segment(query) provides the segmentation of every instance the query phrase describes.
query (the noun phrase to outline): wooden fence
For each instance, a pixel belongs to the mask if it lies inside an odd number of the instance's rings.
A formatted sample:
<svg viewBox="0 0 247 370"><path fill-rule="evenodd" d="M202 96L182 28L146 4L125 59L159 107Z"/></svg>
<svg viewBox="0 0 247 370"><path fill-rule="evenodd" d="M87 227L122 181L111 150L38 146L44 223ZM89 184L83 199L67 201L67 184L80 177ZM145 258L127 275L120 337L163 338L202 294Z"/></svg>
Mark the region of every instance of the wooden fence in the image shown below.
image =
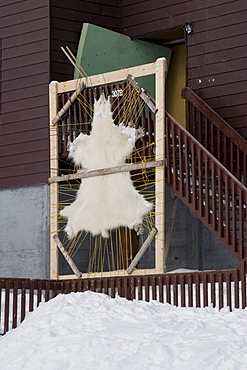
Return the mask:
<svg viewBox="0 0 247 370"><path fill-rule="evenodd" d="M171 273L156 275L137 276L127 277L92 278L71 280L39 280L4 278L0 279L0 334L4 334L11 329L17 327L24 319L27 313L33 311L42 302L48 301L60 293L81 292L88 290L99 293L104 293L113 298L117 295L133 300L133 299L150 301L151 300L156 300L163 303L168 303L182 307L204 307L211 306L220 309L228 306L231 310L235 308L244 308L247 306L246 297L246 282L247 260L244 260L236 270L210 271L182 273Z"/></svg>

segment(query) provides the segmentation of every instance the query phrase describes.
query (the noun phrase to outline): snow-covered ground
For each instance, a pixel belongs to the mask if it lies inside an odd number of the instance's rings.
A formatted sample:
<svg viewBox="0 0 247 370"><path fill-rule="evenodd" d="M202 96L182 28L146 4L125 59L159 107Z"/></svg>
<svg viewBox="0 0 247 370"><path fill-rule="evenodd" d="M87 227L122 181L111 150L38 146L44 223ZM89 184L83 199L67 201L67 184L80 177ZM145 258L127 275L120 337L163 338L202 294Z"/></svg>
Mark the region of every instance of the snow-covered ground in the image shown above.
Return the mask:
<svg viewBox="0 0 247 370"><path fill-rule="evenodd" d="M154 370L158 369L235 370L247 369L247 310L237 309L230 313L226 307L220 311L212 308L181 308L156 302L130 301L119 297L112 299L106 295L87 291L83 293L72 293L65 295L61 294L46 303L42 303L34 312L28 314L25 320L17 329L13 329L0 339L0 370L8 370L88 370L118 370L127 369Z"/></svg>

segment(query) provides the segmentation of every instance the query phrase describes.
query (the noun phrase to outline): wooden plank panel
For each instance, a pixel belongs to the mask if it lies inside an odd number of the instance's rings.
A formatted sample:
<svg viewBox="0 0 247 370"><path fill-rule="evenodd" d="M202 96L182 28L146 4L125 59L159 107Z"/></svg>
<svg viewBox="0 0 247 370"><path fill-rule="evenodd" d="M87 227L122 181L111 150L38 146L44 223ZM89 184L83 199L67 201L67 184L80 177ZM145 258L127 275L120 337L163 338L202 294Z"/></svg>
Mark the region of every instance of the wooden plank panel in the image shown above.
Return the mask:
<svg viewBox="0 0 247 370"><path fill-rule="evenodd" d="M211 107L216 110L218 114L224 118L226 117L230 118L232 117L236 117L236 113L241 116L246 114L246 108L247 110L246 103L245 105L247 93L235 93L234 95L226 96L215 97L208 99L204 99L205 102ZM197 91L197 94L200 95L200 91ZM228 87L227 85L226 88Z"/></svg>
<svg viewBox="0 0 247 370"><path fill-rule="evenodd" d="M1 116L1 121L4 125L5 124L11 123L19 121L18 122L34 119L36 119L42 117L47 118L48 116L48 107L46 103L44 106L42 106L35 108L26 109L21 111L3 114Z"/></svg>
<svg viewBox="0 0 247 370"><path fill-rule="evenodd" d="M2 7L8 5L9 5L10 1L8 0L1 0L0 10L1 8ZM21 0L15 0L15 3L23 1Z"/></svg>
<svg viewBox="0 0 247 370"><path fill-rule="evenodd" d="M47 71L43 73L38 73L35 75L28 76L26 77L18 78L14 80L4 81L2 83L2 94L13 91L14 90L18 91L19 90L24 90L27 88L38 88L42 85L47 85L46 80L48 83L49 74L48 76L48 71Z"/></svg>
<svg viewBox="0 0 247 370"><path fill-rule="evenodd" d="M70 6L74 8L78 8L78 1L76 0L72 0L69 2L66 0L52 0L52 7L55 8L60 7L58 8L63 7L66 9ZM98 3L102 5L110 5L114 6L116 5L116 1L114 0L87 0L83 6L83 7L79 4L80 9L84 8L85 6L86 8L89 3L97 4Z"/></svg>
<svg viewBox="0 0 247 370"><path fill-rule="evenodd" d="M2 114L5 114L9 112L13 112L13 110L17 110L19 114L22 110L30 109L29 108L35 109L35 107L39 108L41 106L46 106L48 103L48 96L46 95L42 95L40 96L26 99L13 101L9 102L10 103L6 102L2 106Z"/></svg>
<svg viewBox="0 0 247 370"><path fill-rule="evenodd" d="M240 117L242 116L236 116L238 117L230 118L229 117L228 122L231 126L239 131L244 132L246 132L247 126L247 118L246 116ZM240 134L245 137L247 136L242 134Z"/></svg>
<svg viewBox="0 0 247 370"><path fill-rule="evenodd" d="M35 20L49 16L48 15L48 9L46 4L43 6L41 6L35 9L31 9L28 11L21 12L17 13L18 15L18 25L22 25L31 20L35 21ZM5 29L5 27L13 27L13 18L16 17L16 14L11 15L2 17L2 12L1 14L2 6L1 8L2 2L5 0L1 0L0 11L1 28L4 35ZM23 0L20 1L23 2Z"/></svg>
<svg viewBox="0 0 247 370"><path fill-rule="evenodd" d="M48 162L43 162L23 164L17 166L13 166L4 168L1 169L1 177L6 178L22 176L33 174L39 174L40 172L44 172L49 170L48 166Z"/></svg>
<svg viewBox="0 0 247 370"><path fill-rule="evenodd" d="M17 78L19 78L28 77L32 75L34 76L38 73L44 73L48 71L48 60L47 63L41 62L43 63L39 63L32 65L30 65L19 68L13 69L9 71L2 71L2 81L5 81L14 80Z"/></svg>
<svg viewBox="0 0 247 370"><path fill-rule="evenodd" d="M46 13L43 18L40 15L40 18L35 20L30 20L31 18L27 22L20 24L19 23L11 25L2 29L2 34L4 38L14 37L18 36L19 39L20 35L41 30L48 27L48 22L49 22L48 18L48 14ZM47 9L44 8L46 11L47 13Z"/></svg>
<svg viewBox="0 0 247 370"><path fill-rule="evenodd" d="M29 141L31 141L35 138L36 140L47 139L48 139L48 128L45 127L38 130L36 130L34 125L33 130L16 133L14 132L10 134L6 135L1 135L1 144L2 142L5 146L8 145L14 145L20 143L25 143Z"/></svg>
<svg viewBox="0 0 247 370"><path fill-rule="evenodd" d="M234 35L235 38L238 35L242 35L246 34L247 28L246 20L244 23L231 24L226 27L223 27L211 30L206 30L208 31L203 30L200 32L196 30L194 30L193 37L191 34L190 41L190 46L199 44L211 42L216 40L220 40L223 44L226 42L225 39L230 37Z"/></svg>
<svg viewBox="0 0 247 370"><path fill-rule="evenodd" d="M7 156L15 155L21 153L28 153L33 152L34 148L37 150L47 150L47 139L42 139L44 140L33 140L32 142L28 142L23 145L23 143L12 145L7 146L2 148L1 149L0 157Z"/></svg>
<svg viewBox="0 0 247 370"><path fill-rule="evenodd" d="M178 28L185 22L188 22L188 16L191 23L205 19L218 18L226 14L233 15L234 12L246 11L246 2L243 0L237 2L233 1L226 4L221 4L216 6L212 5L213 6L204 10L200 9L193 11L193 7L188 7L188 3L194 4L194 8L199 2L203 6L201 2L197 0L195 3L191 1L184 4L182 4L161 8L157 10L149 11L143 13L142 8L142 4L138 5L139 10L137 14L131 15L122 18L122 29L124 33L132 37L143 35L160 30L164 30L164 28L168 30Z"/></svg>
<svg viewBox="0 0 247 370"><path fill-rule="evenodd" d="M168 6L160 4L159 6L151 7L147 6L153 2L146 2L146 6L144 3L139 5L136 9L135 15L131 13L126 16L124 14L126 9L122 8L122 24L124 28L130 28L135 25L146 24L146 25L152 21L157 20L169 18L172 16L175 18L182 14L189 13L194 10L193 7L196 3L192 1L188 1L182 4L173 4ZM139 7L139 11L137 10Z"/></svg>
<svg viewBox="0 0 247 370"><path fill-rule="evenodd" d="M24 12L28 12L31 10L42 8L43 6L47 6L47 1L45 0L40 0L37 2L32 1L34 0L29 0L17 2L12 0L10 0L8 4L9 5L1 6L0 10L0 18L8 17Z"/></svg>
<svg viewBox="0 0 247 370"><path fill-rule="evenodd" d="M24 177L21 173L18 177L13 174L13 176L8 178L2 178L1 181L1 188L9 188L25 186L30 185L34 185L43 183L47 183L48 171L44 171L46 172L42 172L35 174L24 175Z"/></svg>
<svg viewBox="0 0 247 370"><path fill-rule="evenodd" d="M49 57L48 47L46 50L41 51L36 53L36 52L33 53L28 55L16 57L14 58L2 59L2 71L6 71L11 70L11 73L16 69L20 67L26 67L39 64L41 63L43 64L48 63ZM17 78L19 76L19 72L18 74Z"/></svg>
<svg viewBox="0 0 247 370"><path fill-rule="evenodd" d="M64 25L66 22L66 27L68 27L68 29L72 29L76 31L81 31L82 25L83 22L96 24L100 26L104 27L108 26L108 28L114 28L114 29L118 28L119 23L119 19L105 16L90 14L88 14L86 18L84 14L80 21L76 21L65 19L66 20L62 19L53 18L52 21L52 28L57 29L59 29L64 32Z"/></svg>
<svg viewBox="0 0 247 370"><path fill-rule="evenodd" d="M80 33L76 32L75 31L74 29L70 30L69 28L66 32L67 33L62 32L61 29L53 28L52 31L52 35L51 44L53 52L57 49L57 50L61 51L61 44L66 45L67 42L74 44L77 46L79 41Z"/></svg>
<svg viewBox="0 0 247 370"><path fill-rule="evenodd" d="M82 17L81 21L75 21L68 19L65 18L65 19L52 18L51 21L51 26L53 31L53 29L60 30L61 32L60 40L61 39L62 41L63 37L64 29L65 25L69 30L72 30L77 33L79 32L79 36L82 26L83 22L83 18L86 20L87 19L90 23L91 19L87 17L86 19Z"/></svg>
<svg viewBox="0 0 247 370"><path fill-rule="evenodd" d="M122 32L127 35L131 37L140 37L144 35L147 35L148 33L157 32L157 30L164 30L164 28L168 30L171 29L179 28L186 20L186 15L182 15L175 17L177 18L172 17L166 18L166 15L161 13L161 15L160 13L161 18L154 19L154 20L150 18L148 23L143 23L139 24L133 23L133 25L127 27L125 24L124 19L122 19Z"/></svg>
<svg viewBox="0 0 247 370"><path fill-rule="evenodd" d="M229 107L217 108L217 113L222 117L226 117L226 119L232 118L236 118L236 112L241 116L247 116L247 105L245 104L241 105L237 105L237 104L233 106L235 107Z"/></svg>
<svg viewBox="0 0 247 370"><path fill-rule="evenodd" d="M73 78L74 68L72 65L72 64L67 63L63 63L56 61L56 63L54 63L52 68L51 70L52 76L52 80L64 81L69 80L64 76L69 76L69 79L71 79ZM60 76L63 78L58 77L54 77L56 76Z"/></svg>
<svg viewBox="0 0 247 370"><path fill-rule="evenodd" d="M37 163L42 162L49 159L49 153L45 150L41 150L39 151L37 150L32 152L26 153L13 155L5 157L0 157L0 168L4 167L9 166L19 165L24 163L27 164L37 162Z"/></svg>
<svg viewBox="0 0 247 370"><path fill-rule="evenodd" d="M59 60L59 61L54 59L52 54L52 56L51 56L54 62L51 67L50 71L52 78L51 76L51 80L56 81L64 81L71 80L73 77L74 72L74 68L71 63L67 63L67 61L63 62Z"/></svg>
<svg viewBox="0 0 247 370"><path fill-rule="evenodd" d="M144 10L144 11L148 11L152 10L156 8L165 7L170 8L170 6L174 5L179 6L182 10L186 4L187 0L166 0L165 2L162 0L151 1L135 0L134 1L130 0L123 0L122 3L122 16L125 17L131 15L136 14L140 12L140 8ZM190 0L191 5L195 7L191 8L195 10L202 9L206 9L211 7L213 3L207 2L203 2L196 0ZM220 5L222 4L222 0L215 0L213 4L216 6L216 5ZM225 4L229 2L232 2L232 0L225 0L224 3Z"/></svg>
<svg viewBox="0 0 247 370"><path fill-rule="evenodd" d="M224 50L233 49L246 45L246 34L234 35L231 37L227 37L223 39L215 40L207 42L202 41L201 46L202 47L198 47L198 44L194 45L193 44L193 36L190 40L192 43L191 45L189 41L188 57L192 57L198 55L204 50L204 52L208 53L212 53L216 51Z"/></svg>
<svg viewBox="0 0 247 370"><path fill-rule="evenodd" d="M52 80L60 81L64 80L68 80L72 78L73 76L73 69L70 70L70 72L66 70L66 73L65 71L62 73L58 73L57 69L55 68L51 70Z"/></svg>
<svg viewBox="0 0 247 370"><path fill-rule="evenodd" d="M236 94L245 93L246 91L246 81L242 81L238 82L234 82L228 85L228 84L220 86L212 86L205 88L201 90L197 90L198 94L203 100L208 99L215 97L216 98L220 96L226 96L230 93L231 94Z"/></svg>
<svg viewBox="0 0 247 370"><path fill-rule="evenodd" d="M28 98L34 97L43 96L48 94L48 84L40 84L33 86L29 86L25 88L19 89L15 88L10 91L3 91L1 99L2 103L12 102L13 101L25 99L30 99Z"/></svg>
<svg viewBox="0 0 247 370"><path fill-rule="evenodd" d="M0 25L2 41L2 68L1 83L2 93L1 100L2 104L1 117L1 173L1 187L8 187L21 186L43 182L47 182L49 165L48 158L48 97L49 65L48 40L49 36L48 5L46 0L35 2L31 0L23 1L16 1L10 0L6 2L1 2L0 9Z"/></svg>
<svg viewBox="0 0 247 370"><path fill-rule="evenodd" d="M48 49L47 38L43 39L45 40L38 40L40 41L35 40L25 45L16 44L13 48L7 48L3 50L3 60L8 59L9 59L21 56L32 55L33 52L37 53L42 51L46 51Z"/></svg>
<svg viewBox="0 0 247 370"><path fill-rule="evenodd" d="M204 19L203 18L198 21L194 21L193 24L193 28L196 33L204 32L210 30L218 29L220 28L225 29L230 25L241 23L245 22L245 21L247 17L247 9L243 9L240 11L237 10L239 9L234 7L232 13L228 14L223 14L219 17L208 18Z"/></svg>
<svg viewBox="0 0 247 370"><path fill-rule="evenodd" d="M48 40L49 35L48 32L48 27L44 25L44 28L40 30L31 32L27 32L27 33L16 36L4 38L2 40L2 48L3 50L7 48L15 47L16 45L20 45L32 43L32 42L37 41Z"/></svg>
<svg viewBox="0 0 247 370"><path fill-rule="evenodd" d="M14 122L10 122L6 124L2 123L0 127L1 129L1 135L3 136L15 132L15 133L32 130L34 129L34 120L32 119L30 120L26 120L23 122L18 122L20 121ZM45 123L48 116L46 117L44 113L43 117L38 117L40 118L35 119L35 130L40 129L41 129L47 126Z"/></svg>
<svg viewBox="0 0 247 370"><path fill-rule="evenodd" d="M68 19L75 21L82 22L82 17L85 18L92 15L96 16L98 15L103 17L103 18L107 16L113 18L118 18L118 14L119 8L118 3L114 2L110 5L106 5L102 6L101 0L99 3L95 2L89 2L91 1L84 2L83 6L78 10L78 1L70 2L61 2L57 7L51 7L51 11L50 15L54 20L55 18L62 19ZM73 10L77 8L77 11Z"/></svg>
<svg viewBox="0 0 247 370"><path fill-rule="evenodd" d="M162 17L165 18L176 17L181 14L186 15L190 15L190 22L195 21L195 19L209 19L215 17L219 17L225 14L231 14L235 11L246 11L246 4L245 0L238 0L237 5L235 1L219 1L207 7L201 1L195 0L176 3L175 1L164 2L160 0L156 2L146 1L132 7L126 7L122 4L122 17L123 27L128 27L134 24L146 23Z"/></svg>
<svg viewBox="0 0 247 370"><path fill-rule="evenodd" d="M106 0L102 2L88 1L83 6L76 0L71 3L64 1L52 2L51 15L51 32L52 36L51 41L51 57L53 61L51 68L51 79L61 81L72 79L73 77L74 68L73 67L61 51L61 45L63 46L68 45L74 54L76 54L77 47L83 22L87 22L97 24L102 27L106 27L115 31L119 31L119 6L112 0ZM64 36L64 26L68 31Z"/></svg>
<svg viewBox="0 0 247 370"><path fill-rule="evenodd" d="M230 61L234 61L235 64L238 58L242 60L238 64L242 67L237 69L242 69L244 65L240 63L242 63L246 56L246 50L247 50L246 46L241 46L241 47L217 51L210 53L205 53L204 50L201 51L201 55L192 56L187 58L188 64L188 69L193 68L199 67L203 70L206 65L215 65L216 71L221 69L222 73L228 66L234 67L230 64Z"/></svg>
<svg viewBox="0 0 247 370"><path fill-rule="evenodd" d="M202 66L188 69L188 80L190 80L190 83L193 83L193 79L201 79L197 81L197 86L200 81L200 87L204 83L203 78L207 80L206 78L210 79L214 78L213 76L217 75L217 83L225 83L225 81L236 81L241 80L242 78L246 79L246 73L243 73L247 71L243 67L244 58L240 58L232 60L228 60L223 63L220 60L218 63L214 63ZM241 78L238 78L240 74ZM216 81L211 81L214 82ZM225 80L224 79L225 76Z"/></svg>
<svg viewBox="0 0 247 370"><path fill-rule="evenodd" d="M217 108L229 107L234 106L237 104L242 105L240 104L245 104L245 103L247 100L247 92L243 93L230 95L232 94L230 94L226 96L215 97L211 99L206 99L205 101L209 106L213 106L213 105L217 106Z"/></svg>

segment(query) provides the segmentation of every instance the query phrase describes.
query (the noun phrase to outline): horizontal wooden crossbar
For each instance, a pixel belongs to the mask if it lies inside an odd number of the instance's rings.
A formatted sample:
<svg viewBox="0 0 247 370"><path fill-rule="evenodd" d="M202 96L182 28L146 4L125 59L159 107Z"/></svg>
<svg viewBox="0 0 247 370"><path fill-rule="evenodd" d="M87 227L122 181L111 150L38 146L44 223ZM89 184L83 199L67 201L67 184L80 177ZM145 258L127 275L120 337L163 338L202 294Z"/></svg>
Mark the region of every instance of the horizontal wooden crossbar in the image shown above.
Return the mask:
<svg viewBox="0 0 247 370"><path fill-rule="evenodd" d="M129 164L102 169L93 170L93 171L82 172L78 172L74 174L70 174L56 177L53 177L49 178L49 183L56 183L65 181L74 180L99 176L101 176L118 173L132 171L142 169L150 168L163 167L164 165L164 160L157 160L159 161L154 161L150 162L133 164Z"/></svg>
<svg viewBox="0 0 247 370"><path fill-rule="evenodd" d="M79 85L84 84L88 87L94 87L104 85L110 83L114 83L118 81L122 81L126 79L128 75L134 76L135 78L155 74L156 70L156 62L152 62L154 63L149 63L144 65L127 68L121 69L123 70L114 71L102 74L86 77L80 79L61 82L57 84L57 94L62 93L70 91L75 91Z"/></svg>

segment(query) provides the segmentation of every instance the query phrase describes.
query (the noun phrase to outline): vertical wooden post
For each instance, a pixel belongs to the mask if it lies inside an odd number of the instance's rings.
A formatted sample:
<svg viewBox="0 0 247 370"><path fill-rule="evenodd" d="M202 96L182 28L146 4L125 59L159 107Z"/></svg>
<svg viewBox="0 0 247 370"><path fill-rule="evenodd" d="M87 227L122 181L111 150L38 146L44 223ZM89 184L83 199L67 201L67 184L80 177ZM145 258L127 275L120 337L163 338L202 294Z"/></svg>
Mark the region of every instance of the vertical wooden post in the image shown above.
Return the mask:
<svg viewBox="0 0 247 370"><path fill-rule="evenodd" d="M51 183L50 186L50 250L50 279L58 279L58 248L53 238L54 233L58 231L58 221L57 217L58 209L58 183ZM57 90L58 82L52 82L49 86L49 102L50 124L50 176L58 176L58 138L57 125L52 125L52 122L57 113L58 109L57 98Z"/></svg>
<svg viewBox="0 0 247 370"><path fill-rule="evenodd" d="M165 211L164 207L165 185L165 176L164 167L157 167L155 170L155 226L158 231L156 236L155 251L155 264L157 273L160 274L164 273L165 269L165 261L164 257L165 239L164 235L165 231ZM157 112L156 113L155 136L156 146L156 161L161 159L164 160L165 150L165 87L165 75L167 64L165 58L158 58L155 64L156 73L155 76L155 86L156 96L155 96Z"/></svg>
<svg viewBox="0 0 247 370"><path fill-rule="evenodd" d="M119 269L127 269L130 263L138 252L139 250L139 237L134 230L130 230L125 227L120 227L119 231L120 233L121 242L119 246Z"/></svg>

